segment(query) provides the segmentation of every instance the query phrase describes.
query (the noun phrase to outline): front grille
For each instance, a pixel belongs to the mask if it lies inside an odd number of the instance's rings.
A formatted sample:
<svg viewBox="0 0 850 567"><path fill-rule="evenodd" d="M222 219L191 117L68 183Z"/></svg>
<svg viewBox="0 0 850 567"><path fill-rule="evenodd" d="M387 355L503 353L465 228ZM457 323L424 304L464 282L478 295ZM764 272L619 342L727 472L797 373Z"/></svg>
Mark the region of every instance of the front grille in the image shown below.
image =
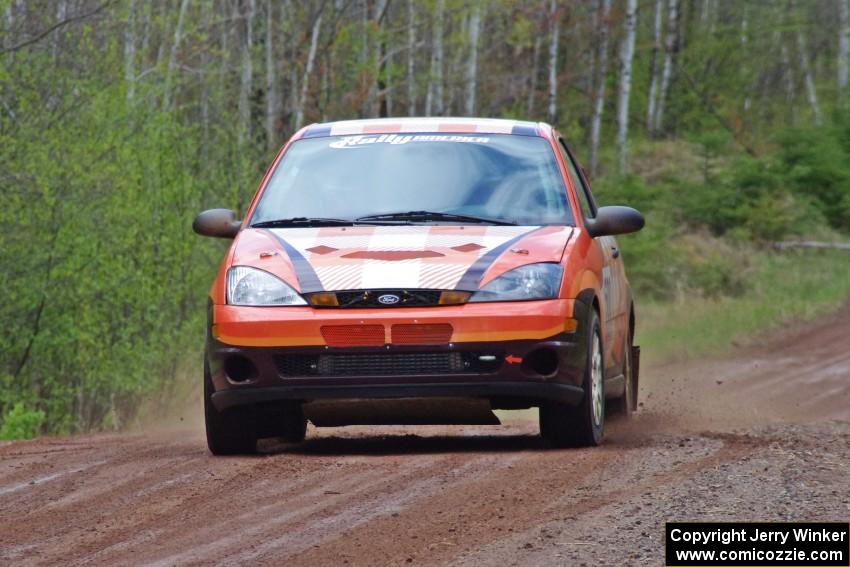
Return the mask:
<svg viewBox="0 0 850 567"><path fill-rule="evenodd" d="M498 371L502 365L503 355L495 355L495 360L480 360L480 356L494 356L493 353L469 352L381 353L357 353L310 355L305 354L279 355L274 357L279 372L283 377L336 376L394 376L492 373Z"/></svg>
<svg viewBox="0 0 850 567"><path fill-rule="evenodd" d="M343 325L321 326L321 332L327 345L332 346L382 346L386 343L385 336L384 325L376 324L378 325Z"/></svg>
<svg viewBox="0 0 850 567"><path fill-rule="evenodd" d="M339 307L346 308L404 307L419 306L434 306L439 304L441 290L411 290L387 289L380 290L337 291L336 295ZM397 302L389 304L380 302L379 298L386 295L393 295L399 298Z"/></svg>
<svg viewBox="0 0 850 567"><path fill-rule="evenodd" d="M397 324L392 326L391 331L391 342L394 344L410 344L433 345L446 344L450 342L454 328L449 324Z"/></svg>

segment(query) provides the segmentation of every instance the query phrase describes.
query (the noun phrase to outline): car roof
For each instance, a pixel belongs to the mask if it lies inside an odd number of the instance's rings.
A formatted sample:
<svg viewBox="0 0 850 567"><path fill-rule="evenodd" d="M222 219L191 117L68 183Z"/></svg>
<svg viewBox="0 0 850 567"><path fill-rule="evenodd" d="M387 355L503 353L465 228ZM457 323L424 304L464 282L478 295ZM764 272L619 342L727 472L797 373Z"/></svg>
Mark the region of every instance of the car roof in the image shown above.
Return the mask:
<svg viewBox="0 0 850 567"><path fill-rule="evenodd" d="M508 134L546 137L550 132L552 127L543 123L505 119L449 117L416 117L404 118L391 118L351 120L312 124L302 129L300 138L310 138L332 136L402 133L453 133Z"/></svg>

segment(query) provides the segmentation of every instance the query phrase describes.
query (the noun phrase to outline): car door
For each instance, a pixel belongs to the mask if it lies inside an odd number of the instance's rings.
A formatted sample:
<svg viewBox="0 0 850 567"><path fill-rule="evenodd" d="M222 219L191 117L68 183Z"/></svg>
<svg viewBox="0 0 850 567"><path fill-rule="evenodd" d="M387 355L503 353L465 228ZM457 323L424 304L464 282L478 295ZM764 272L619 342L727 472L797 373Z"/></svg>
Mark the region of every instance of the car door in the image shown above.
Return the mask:
<svg viewBox="0 0 850 567"><path fill-rule="evenodd" d="M623 351L622 347L624 322L627 318L627 291L625 287L625 276L616 239L612 236L604 236L593 239L591 246L597 248L603 259L601 272L602 294L603 340L603 346L609 366L621 367ZM582 215L587 220L595 217L597 208L591 192L589 184L580 166L573 156L563 139L559 138L559 145L578 197Z"/></svg>

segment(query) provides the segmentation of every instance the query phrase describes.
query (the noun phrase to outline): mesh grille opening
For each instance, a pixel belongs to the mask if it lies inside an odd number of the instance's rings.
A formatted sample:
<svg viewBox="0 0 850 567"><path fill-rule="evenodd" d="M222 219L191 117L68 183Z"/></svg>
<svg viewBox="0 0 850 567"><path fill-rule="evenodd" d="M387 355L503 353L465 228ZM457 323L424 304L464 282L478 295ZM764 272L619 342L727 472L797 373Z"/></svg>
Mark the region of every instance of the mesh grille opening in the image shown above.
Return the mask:
<svg viewBox="0 0 850 567"><path fill-rule="evenodd" d="M296 354L290 355L278 355L274 357L280 375L286 377L335 376L396 376L494 373L501 368L504 356L492 353L472 352L442 352L388 353L376 353L325 354L317 355ZM494 360L480 360L479 356L488 356Z"/></svg>

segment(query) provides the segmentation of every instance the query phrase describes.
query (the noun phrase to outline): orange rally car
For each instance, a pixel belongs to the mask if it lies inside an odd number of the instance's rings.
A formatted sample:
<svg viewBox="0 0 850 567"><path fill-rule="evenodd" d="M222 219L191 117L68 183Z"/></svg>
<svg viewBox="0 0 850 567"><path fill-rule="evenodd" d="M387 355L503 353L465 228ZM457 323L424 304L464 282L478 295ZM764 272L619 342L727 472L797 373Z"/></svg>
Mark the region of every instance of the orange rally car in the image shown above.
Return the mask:
<svg viewBox="0 0 850 567"><path fill-rule="evenodd" d="M641 230L645 220L634 208L596 206L583 171L557 131L547 124L508 120L411 118L349 121L306 126L278 153L241 222L231 210L215 209L200 213L192 226L198 234L234 239L210 291L204 379L206 429L209 448L213 454L253 453L258 438L276 437L295 442L303 440L308 418L316 427L361 424L499 424L492 410L540 407L540 433L555 446L597 445L602 440L605 410L628 414L636 406L639 350L633 344L635 318L632 295L614 235Z"/></svg>

